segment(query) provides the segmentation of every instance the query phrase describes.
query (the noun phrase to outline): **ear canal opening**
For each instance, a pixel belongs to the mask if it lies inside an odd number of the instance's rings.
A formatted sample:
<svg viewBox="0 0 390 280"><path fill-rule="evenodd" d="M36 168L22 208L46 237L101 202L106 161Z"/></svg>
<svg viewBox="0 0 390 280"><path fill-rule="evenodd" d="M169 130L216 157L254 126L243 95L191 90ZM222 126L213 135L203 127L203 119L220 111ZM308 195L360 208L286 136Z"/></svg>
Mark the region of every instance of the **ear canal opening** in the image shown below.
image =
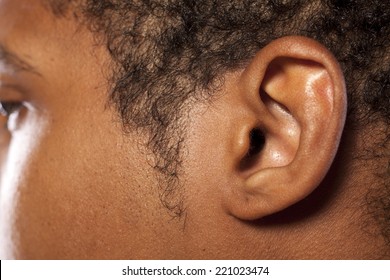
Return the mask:
<svg viewBox="0 0 390 280"><path fill-rule="evenodd" d="M250 145L248 150L247 157L251 157L255 156L260 153L264 146L265 142L265 137L263 133L260 129L261 128L255 128L251 130L249 135L250 141Z"/></svg>
<svg viewBox="0 0 390 280"><path fill-rule="evenodd" d="M249 147L247 152L240 162L239 167L239 169L243 172L251 170L258 162L260 158L260 154L263 149L265 145L266 140L263 131L259 128L254 128L250 131L249 136Z"/></svg>

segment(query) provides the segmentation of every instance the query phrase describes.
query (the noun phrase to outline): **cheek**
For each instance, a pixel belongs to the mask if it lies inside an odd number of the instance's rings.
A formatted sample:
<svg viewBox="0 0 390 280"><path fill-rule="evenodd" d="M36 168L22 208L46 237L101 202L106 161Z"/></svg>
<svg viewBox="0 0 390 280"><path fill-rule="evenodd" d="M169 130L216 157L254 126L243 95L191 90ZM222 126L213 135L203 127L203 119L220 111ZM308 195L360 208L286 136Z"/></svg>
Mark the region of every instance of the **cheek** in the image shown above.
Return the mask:
<svg viewBox="0 0 390 280"><path fill-rule="evenodd" d="M0 181L1 179L1 166L3 166L5 161L8 147L10 139L10 135L6 129L5 125L2 124L1 119L1 115L0 117Z"/></svg>
<svg viewBox="0 0 390 280"><path fill-rule="evenodd" d="M115 234L108 234L121 224L134 224L135 222L126 211L125 205L137 206L133 196L122 188L123 183L119 182L120 169L126 164L119 154L114 154L117 139L110 139L112 134L104 135L95 124L76 120L66 119L59 123L43 124L43 123L26 126L19 132L15 133L11 139L7 157L2 167L1 188L1 233L3 252L8 252L4 257L31 258L55 258L59 256L63 258L74 256L82 257L93 254L96 249L104 246L98 242L115 243L108 240L115 238ZM75 128L74 123L82 124ZM107 162L107 158L116 160ZM12 248L11 244L17 247Z"/></svg>
<svg viewBox="0 0 390 280"><path fill-rule="evenodd" d="M7 129L3 128L0 135L0 221L0 250L2 257L7 258L12 257L13 251L12 241L14 237L13 232L14 223L17 216L15 210L18 206L20 191L19 186L23 180L23 174L34 149L39 141L40 135L38 130L33 130L44 123L39 124L36 119L31 121L29 125L24 126L23 130L18 130L11 134Z"/></svg>

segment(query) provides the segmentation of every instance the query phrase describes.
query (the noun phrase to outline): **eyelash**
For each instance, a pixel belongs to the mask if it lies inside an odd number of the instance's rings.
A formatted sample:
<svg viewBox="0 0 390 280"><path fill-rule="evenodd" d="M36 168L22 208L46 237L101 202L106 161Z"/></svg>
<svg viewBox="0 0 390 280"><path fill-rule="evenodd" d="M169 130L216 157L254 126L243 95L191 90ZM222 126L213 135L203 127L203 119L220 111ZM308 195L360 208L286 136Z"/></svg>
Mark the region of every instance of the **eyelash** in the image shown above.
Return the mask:
<svg viewBox="0 0 390 280"><path fill-rule="evenodd" d="M0 115L5 116L3 117L8 117L15 112L16 112L21 109L21 107L24 105L20 102L0 102Z"/></svg>

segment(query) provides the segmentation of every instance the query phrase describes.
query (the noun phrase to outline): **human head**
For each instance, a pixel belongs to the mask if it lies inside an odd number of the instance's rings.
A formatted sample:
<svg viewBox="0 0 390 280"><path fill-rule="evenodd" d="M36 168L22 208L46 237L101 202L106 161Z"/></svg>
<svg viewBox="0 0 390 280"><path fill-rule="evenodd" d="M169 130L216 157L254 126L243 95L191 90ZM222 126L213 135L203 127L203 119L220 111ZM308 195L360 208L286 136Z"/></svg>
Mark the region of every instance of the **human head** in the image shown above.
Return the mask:
<svg viewBox="0 0 390 280"><path fill-rule="evenodd" d="M17 4L3 1L3 8L15 11L7 14L16 24L2 23L2 33L10 50L26 57L38 54L45 82L31 82L42 94L30 94L27 108L19 112L19 118L30 116L12 131L15 115L9 124L14 136L4 141L2 182L16 205L8 205L6 194L1 201L11 213L2 212L2 223L12 225L14 242L20 257L215 257L268 257L272 258L327 257L380 257L387 227L378 227L374 221L381 219L384 226L388 212L381 211L388 205L386 179L362 168L362 163L383 173L387 172L388 130L388 9L384 3L368 4L363 1L280 1L238 1L229 3L214 1L55 1ZM303 235L318 244L329 243L330 236L319 231L336 224L337 238L345 237L363 243L359 253L347 248L344 253L332 248L304 248L292 245L298 236ZM222 245L240 241L249 248L266 244L276 232L288 237L283 242L260 252L246 252L244 247L231 252ZM367 179L364 183L348 182L363 173ZM210 241L214 241L212 252L202 251ZM368 240L375 235L375 242L366 245L358 239ZM348 114L345 129L344 124L348 93ZM30 143L23 151L16 143ZM360 220L354 227L348 222L352 218ZM36 18L42 14L45 20L38 25ZM26 32L36 35L21 41ZM17 165L21 174L10 174ZM4 222L11 216L15 224ZM129 249L121 251L118 247L127 245ZM112 240L121 240L113 247ZM36 134L34 141L26 139ZM110 248L111 254L101 248Z"/></svg>

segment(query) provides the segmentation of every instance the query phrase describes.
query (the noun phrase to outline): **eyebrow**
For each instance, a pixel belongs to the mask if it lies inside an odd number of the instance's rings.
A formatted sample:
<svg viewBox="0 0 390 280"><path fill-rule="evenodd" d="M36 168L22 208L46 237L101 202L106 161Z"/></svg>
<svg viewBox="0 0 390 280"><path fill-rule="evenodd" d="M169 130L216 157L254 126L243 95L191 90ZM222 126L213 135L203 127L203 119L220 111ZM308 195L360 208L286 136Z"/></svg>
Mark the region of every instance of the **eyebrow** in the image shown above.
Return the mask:
<svg viewBox="0 0 390 280"><path fill-rule="evenodd" d="M24 72L28 72L39 76L43 75L35 68L25 60L19 56L15 53L9 50L5 45L0 43L0 70L2 66L9 67L14 70L18 72L20 71Z"/></svg>

